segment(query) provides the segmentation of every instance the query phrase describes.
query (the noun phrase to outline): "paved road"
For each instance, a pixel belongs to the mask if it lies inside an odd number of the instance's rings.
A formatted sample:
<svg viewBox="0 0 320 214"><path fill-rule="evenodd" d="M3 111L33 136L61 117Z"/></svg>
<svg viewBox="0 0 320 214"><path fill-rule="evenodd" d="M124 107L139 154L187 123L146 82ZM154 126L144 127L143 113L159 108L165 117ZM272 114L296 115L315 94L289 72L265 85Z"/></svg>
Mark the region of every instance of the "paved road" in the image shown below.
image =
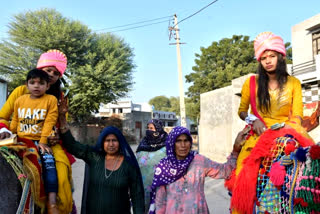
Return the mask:
<svg viewBox="0 0 320 214"><path fill-rule="evenodd" d="M223 180L216 180L208 178L206 180L205 187L205 191L207 202L209 207L210 213L217 214L228 214L229 201L230 197L228 196L227 192L223 186L224 182ZM77 207L78 213L80 213L82 190L84 170L84 162L81 160L77 159L77 161L72 165L73 177L75 189L73 196ZM136 145L132 145L134 151L135 151Z"/></svg>

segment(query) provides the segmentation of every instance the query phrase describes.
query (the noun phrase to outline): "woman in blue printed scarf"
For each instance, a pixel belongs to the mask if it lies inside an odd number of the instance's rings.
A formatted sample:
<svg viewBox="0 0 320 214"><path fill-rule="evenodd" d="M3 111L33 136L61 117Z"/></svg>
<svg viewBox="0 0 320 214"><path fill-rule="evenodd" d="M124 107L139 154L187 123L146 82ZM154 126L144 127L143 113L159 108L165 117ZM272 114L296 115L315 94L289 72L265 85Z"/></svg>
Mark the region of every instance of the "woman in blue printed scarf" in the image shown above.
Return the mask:
<svg viewBox="0 0 320 214"><path fill-rule="evenodd" d="M191 150L192 144L192 138L188 129L183 127L175 127L170 133L166 142L167 156L160 160L159 164L156 167L152 184L151 201L149 212L151 214L205 214L209 213L208 207L205 199L204 186L205 178L210 177L216 179L225 179L229 177L233 169L235 168L238 155L241 148L241 144L245 139L246 136L243 131L239 132L234 144L233 150L228 158L226 163L217 163Z"/></svg>
<svg viewBox="0 0 320 214"><path fill-rule="evenodd" d="M164 131L163 127L163 123L159 120L153 119L148 122L148 126L146 132L146 136L142 140L139 145L137 149L137 154L136 152L137 159L141 172L144 186L145 200L145 213L147 213L149 209L150 202L150 198L151 186L154 173L154 169L155 165L157 165L160 160L166 156L166 151L165 142L167 138L168 134Z"/></svg>

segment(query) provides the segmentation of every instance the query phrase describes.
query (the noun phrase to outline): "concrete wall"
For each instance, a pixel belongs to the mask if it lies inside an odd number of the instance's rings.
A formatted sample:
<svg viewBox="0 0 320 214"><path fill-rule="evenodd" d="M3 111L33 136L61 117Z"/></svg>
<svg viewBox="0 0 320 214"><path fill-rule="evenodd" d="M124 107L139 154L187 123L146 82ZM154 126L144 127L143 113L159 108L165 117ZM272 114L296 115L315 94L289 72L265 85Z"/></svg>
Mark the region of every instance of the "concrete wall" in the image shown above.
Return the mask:
<svg viewBox="0 0 320 214"><path fill-rule="evenodd" d="M245 81L251 74L244 76L236 79L232 81L232 85L205 93L200 95L200 112L199 137L199 152L209 158L219 162L224 162L232 150L233 143L239 131L245 127L246 123L240 119L237 113L241 98L237 95L241 93L242 86ZM308 133L313 138L315 142L320 142L320 126Z"/></svg>
<svg viewBox="0 0 320 214"><path fill-rule="evenodd" d="M134 142L135 141L137 144L145 134L145 133L147 126L148 121L151 120L151 112L144 112L136 111L132 111L132 112L128 114L124 114L123 126L123 130L129 134L135 136ZM136 128L136 122L140 122L141 124L141 129Z"/></svg>
<svg viewBox="0 0 320 214"><path fill-rule="evenodd" d="M318 127L309 132L309 134L316 143L319 142L320 142L320 126L318 126Z"/></svg>
<svg viewBox="0 0 320 214"><path fill-rule="evenodd" d="M243 83L251 74L239 78L232 81L232 85L227 87L211 91L200 95L200 108L199 137L199 152L209 158L216 161L224 162L232 150L234 140L238 132L244 128L245 124L238 116L237 113L240 101L240 97L235 94L240 94Z"/></svg>

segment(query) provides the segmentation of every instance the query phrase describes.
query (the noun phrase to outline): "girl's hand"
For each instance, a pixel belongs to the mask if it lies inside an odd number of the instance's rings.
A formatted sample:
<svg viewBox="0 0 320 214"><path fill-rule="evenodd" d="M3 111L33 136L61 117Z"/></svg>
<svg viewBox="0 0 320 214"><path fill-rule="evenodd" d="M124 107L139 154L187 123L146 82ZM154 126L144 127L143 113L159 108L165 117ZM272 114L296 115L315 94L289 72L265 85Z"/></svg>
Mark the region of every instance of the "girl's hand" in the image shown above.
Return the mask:
<svg viewBox="0 0 320 214"><path fill-rule="evenodd" d="M51 149L48 145L41 143L39 143L38 148L38 150L42 153L47 153L52 154L52 150Z"/></svg>
<svg viewBox="0 0 320 214"><path fill-rule="evenodd" d="M255 133L259 136L265 131L266 131L266 128L264 124L258 119L257 119L253 122L252 126L253 124L253 129Z"/></svg>

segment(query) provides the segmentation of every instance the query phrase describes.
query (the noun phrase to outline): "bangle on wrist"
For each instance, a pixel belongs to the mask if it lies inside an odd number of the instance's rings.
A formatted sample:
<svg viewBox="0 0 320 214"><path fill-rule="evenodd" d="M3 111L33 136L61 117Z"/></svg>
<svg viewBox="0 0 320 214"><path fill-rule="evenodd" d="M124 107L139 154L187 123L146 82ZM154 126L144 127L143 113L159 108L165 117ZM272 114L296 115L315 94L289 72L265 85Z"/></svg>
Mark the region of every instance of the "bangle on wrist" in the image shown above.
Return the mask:
<svg viewBox="0 0 320 214"><path fill-rule="evenodd" d="M254 121L258 119L255 115L251 114L247 114L249 115L245 118L245 122L248 124L253 124Z"/></svg>

